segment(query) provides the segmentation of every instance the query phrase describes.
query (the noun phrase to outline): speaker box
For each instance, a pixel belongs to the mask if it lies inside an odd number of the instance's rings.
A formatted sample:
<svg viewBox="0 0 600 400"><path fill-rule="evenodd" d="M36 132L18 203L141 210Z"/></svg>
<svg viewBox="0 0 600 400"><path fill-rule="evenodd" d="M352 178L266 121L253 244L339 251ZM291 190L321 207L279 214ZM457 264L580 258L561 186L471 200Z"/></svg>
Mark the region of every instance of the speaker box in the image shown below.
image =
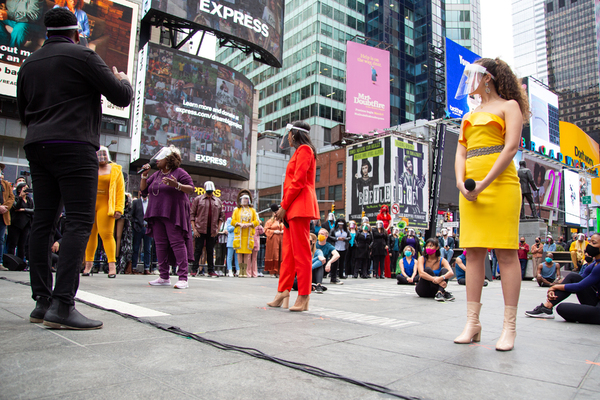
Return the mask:
<svg viewBox="0 0 600 400"><path fill-rule="evenodd" d="M4 254L2 259L3 259L3 266L11 271L24 271L26 268L26 263L20 258L14 255L8 254Z"/></svg>

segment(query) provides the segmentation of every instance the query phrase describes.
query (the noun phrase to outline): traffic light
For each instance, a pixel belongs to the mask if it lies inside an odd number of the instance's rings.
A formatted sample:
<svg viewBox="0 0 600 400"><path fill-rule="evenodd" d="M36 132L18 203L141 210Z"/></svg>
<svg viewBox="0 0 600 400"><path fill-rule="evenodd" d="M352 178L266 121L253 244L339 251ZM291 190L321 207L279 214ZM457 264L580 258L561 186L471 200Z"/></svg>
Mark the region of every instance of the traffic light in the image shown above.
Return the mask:
<svg viewBox="0 0 600 400"><path fill-rule="evenodd" d="M362 214L362 218L366 217L365 216L365 212L363 209Z"/></svg>
<svg viewBox="0 0 600 400"><path fill-rule="evenodd" d="M331 209L331 213L335 213L335 203L332 203Z"/></svg>

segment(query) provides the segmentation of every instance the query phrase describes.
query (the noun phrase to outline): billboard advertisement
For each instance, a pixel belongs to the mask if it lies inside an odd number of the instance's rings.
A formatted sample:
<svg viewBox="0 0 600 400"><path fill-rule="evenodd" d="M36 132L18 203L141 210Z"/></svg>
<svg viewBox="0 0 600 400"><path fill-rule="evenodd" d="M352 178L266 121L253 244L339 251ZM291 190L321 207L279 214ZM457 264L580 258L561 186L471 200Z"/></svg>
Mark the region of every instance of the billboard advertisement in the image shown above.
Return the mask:
<svg viewBox="0 0 600 400"><path fill-rule="evenodd" d="M146 0L143 19L146 22L152 23L164 16L169 16L203 30L211 31L219 38L225 38L251 46L261 55L261 61L278 68L282 66L283 27L284 17L282 0L150 0Z"/></svg>
<svg viewBox="0 0 600 400"><path fill-rule="evenodd" d="M347 79L346 90L346 120L345 127L347 132L356 134L369 135L375 130L382 130L390 127L390 56L388 51L353 42L347 41L347 76L352 78Z"/></svg>
<svg viewBox="0 0 600 400"><path fill-rule="evenodd" d="M560 133L559 124L559 109L558 96L530 77L524 79L523 82L527 89L531 111L530 123L523 128L523 139L525 143L525 148L532 149L532 142L537 152L542 146L545 150L543 153L553 158L561 151Z"/></svg>
<svg viewBox="0 0 600 400"><path fill-rule="evenodd" d="M599 144L576 125L568 122L560 121L559 123L560 137L560 151L564 157L570 157L574 160L577 160L585 164L585 169L600 165Z"/></svg>
<svg viewBox="0 0 600 400"><path fill-rule="evenodd" d="M468 96L459 100L454 98L456 93L465 67L466 66L481 58L480 56L446 37L445 46L446 44L446 113L449 118L462 118L469 111L469 107L467 103Z"/></svg>
<svg viewBox="0 0 600 400"><path fill-rule="evenodd" d="M533 199L540 212L542 218L547 219L550 217L550 212L551 208L558 208L560 205L560 200L564 185L564 180L562 172L563 166L557 162L553 162L540 157L527 154L523 154L523 159L526 163L526 168L530 169L533 175L534 182L539 191L533 192ZM553 214L553 219L561 223L564 221L564 213ZM525 212L527 216L531 214L528 203L525 200Z"/></svg>
<svg viewBox="0 0 600 400"><path fill-rule="evenodd" d="M143 160L149 159L164 146L173 144L182 151L183 166L194 167L197 173L248 180L249 176L254 86L246 77L233 69L211 60L148 42L140 52L140 56L146 55L146 69L145 77L137 77L144 82L136 88L134 140L139 137L140 148L132 150Z"/></svg>
<svg viewBox="0 0 600 400"><path fill-rule="evenodd" d="M580 203L581 203L579 174L575 172L566 169L563 171L564 181L565 209L565 223L580 226L581 224L581 218Z"/></svg>
<svg viewBox="0 0 600 400"><path fill-rule="evenodd" d="M600 78L600 0L595 0L595 24L596 42L598 58L597 59L598 63L597 64L599 69L598 73Z"/></svg>
<svg viewBox="0 0 600 400"><path fill-rule="evenodd" d="M347 148L346 175L346 212L348 220L360 221L362 217L362 211L374 223L382 205L390 207L392 198L392 173L391 156L392 151L390 136L380 139L366 142L359 145Z"/></svg>
<svg viewBox="0 0 600 400"><path fill-rule="evenodd" d="M408 220L408 226L416 228L428 228L429 192L429 154L428 145L402 138L392 137L393 145L392 145L394 161L394 180L396 184L393 191L393 203L399 205L400 212L396 215L397 218Z"/></svg>
<svg viewBox="0 0 600 400"><path fill-rule="evenodd" d="M80 44L85 45L98 53L109 67L115 66L132 78L138 18L138 4L123 0L88 0L57 0L56 3L33 1L6 1L0 5L0 95L16 97L16 83L18 70L28 56L43 45L46 37L46 31L43 21L44 13L53 7L71 8L78 18L82 40ZM102 97L103 114L121 118L129 118L129 107L117 107Z"/></svg>

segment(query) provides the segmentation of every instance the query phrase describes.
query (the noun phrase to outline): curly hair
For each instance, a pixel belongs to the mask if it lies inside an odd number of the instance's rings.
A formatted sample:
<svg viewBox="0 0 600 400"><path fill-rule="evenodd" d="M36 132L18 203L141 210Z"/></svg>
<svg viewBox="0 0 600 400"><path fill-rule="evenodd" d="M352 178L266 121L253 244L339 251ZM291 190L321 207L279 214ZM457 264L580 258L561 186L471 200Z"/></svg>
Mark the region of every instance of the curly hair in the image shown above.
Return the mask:
<svg viewBox="0 0 600 400"><path fill-rule="evenodd" d="M60 7L67 7L67 0L56 0L55 3L57 5ZM83 9L84 5L84 0L78 0L75 5L75 9Z"/></svg>
<svg viewBox="0 0 600 400"><path fill-rule="evenodd" d="M530 117L530 110L528 98L526 93L522 86L521 80L518 79L508 64L499 58L492 59L488 58L483 58L476 61L475 63L484 66L489 73L493 75L495 79L492 80L494 86L497 92L503 99L510 100L515 100L519 105L523 118L524 123L527 124Z"/></svg>
<svg viewBox="0 0 600 400"><path fill-rule="evenodd" d="M174 152L165 158L166 166L166 168L172 171L178 168L179 168L180 165L182 161L180 154L176 152Z"/></svg>

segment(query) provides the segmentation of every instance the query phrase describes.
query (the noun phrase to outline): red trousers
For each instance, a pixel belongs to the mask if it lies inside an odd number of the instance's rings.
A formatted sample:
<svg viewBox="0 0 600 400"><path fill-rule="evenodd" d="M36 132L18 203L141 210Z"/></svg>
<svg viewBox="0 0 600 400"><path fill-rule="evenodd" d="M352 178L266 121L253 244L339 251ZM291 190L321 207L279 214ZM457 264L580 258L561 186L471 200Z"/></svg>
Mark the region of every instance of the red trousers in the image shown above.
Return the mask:
<svg viewBox="0 0 600 400"><path fill-rule="evenodd" d="M282 242L282 260L279 273L280 273L278 291L282 292L286 290L291 290L296 276L298 284L298 295L310 295L312 288L312 257L310 245L310 224L311 218L297 217L288 221L289 229L285 227Z"/></svg>

